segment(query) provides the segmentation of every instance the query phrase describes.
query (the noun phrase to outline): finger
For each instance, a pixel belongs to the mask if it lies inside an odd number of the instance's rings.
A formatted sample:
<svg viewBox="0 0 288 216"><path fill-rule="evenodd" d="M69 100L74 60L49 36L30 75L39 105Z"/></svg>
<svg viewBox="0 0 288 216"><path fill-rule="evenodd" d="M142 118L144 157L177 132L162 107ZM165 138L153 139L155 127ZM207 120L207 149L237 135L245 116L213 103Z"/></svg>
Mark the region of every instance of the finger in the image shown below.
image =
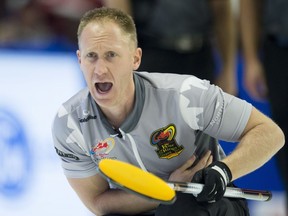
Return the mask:
<svg viewBox="0 0 288 216"><path fill-rule="evenodd" d="M209 149L201 159L202 160L203 158L204 163L206 161L207 162L208 161L210 156L211 156L211 152Z"/></svg>
<svg viewBox="0 0 288 216"><path fill-rule="evenodd" d="M213 155L210 155L208 160L206 164L206 168L207 167L213 162Z"/></svg>
<svg viewBox="0 0 288 216"><path fill-rule="evenodd" d="M211 153L210 149L209 151L207 151L204 155L194 167L197 169L201 169L206 167L208 165L206 164L210 162L208 161L212 159L210 159Z"/></svg>
<svg viewBox="0 0 288 216"><path fill-rule="evenodd" d="M192 157L190 158L180 167L179 168L180 171L184 171L188 169L193 165L197 158L196 155L192 155Z"/></svg>
<svg viewBox="0 0 288 216"><path fill-rule="evenodd" d="M197 201L200 202L205 202L213 200L213 198L217 193L217 191L213 190L213 187L207 186L205 184L201 192L201 194L200 192L197 196Z"/></svg>

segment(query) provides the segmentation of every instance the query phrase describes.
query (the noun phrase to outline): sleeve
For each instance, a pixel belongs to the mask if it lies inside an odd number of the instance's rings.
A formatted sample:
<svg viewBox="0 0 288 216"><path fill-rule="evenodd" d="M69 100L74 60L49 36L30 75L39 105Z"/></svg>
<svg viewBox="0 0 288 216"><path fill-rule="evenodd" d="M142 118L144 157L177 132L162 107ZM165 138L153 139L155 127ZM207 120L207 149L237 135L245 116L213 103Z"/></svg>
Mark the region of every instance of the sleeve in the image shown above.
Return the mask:
<svg viewBox="0 0 288 216"><path fill-rule="evenodd" d="M67 178L83 178L87 177L92 176L98 173L97 166L90 156L89 151L85 149L85 144L83 135L79 127L73 119L70 114L61 115L60 110L55 117L52 126L52 134L54 143L54 147L57 153L61 160L62 167Z"/></svg>
<svg viewBox="0 0 288 216"><path fill-rule="evenodd" d="M240 137L245 128L250 116L252 109L252 105L244 100L228 94L222 91L219 87L212 85L204 95L205 101L203 101L204 112L203 113L203 120L205 127L204 132L220 140L236 142Z"/></svg>
<svg viewBox="0 0 288 216"><path fill-rule="evenodd" d="M202 80L195 77L190 77L183 82L180 93L180 108L183 118L190 127L195 130L199 130L217 139L222 140L236 142L239 138L244 130L251 114L252 106L250 103L224 92L217 86L211 84L206 80Z"/></svg>

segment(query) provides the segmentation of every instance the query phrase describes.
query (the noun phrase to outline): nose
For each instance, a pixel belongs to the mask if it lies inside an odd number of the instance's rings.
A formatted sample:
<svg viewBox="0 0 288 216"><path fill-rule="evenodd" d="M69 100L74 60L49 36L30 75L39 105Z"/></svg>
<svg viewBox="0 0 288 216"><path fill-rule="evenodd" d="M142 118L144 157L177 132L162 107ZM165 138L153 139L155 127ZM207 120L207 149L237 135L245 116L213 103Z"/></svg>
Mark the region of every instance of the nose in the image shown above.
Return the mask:
<svg viewBox="0 0 288 216"><path fill-rule="evenodd" d="M102 75L106 73L107 73L108 69L107 70L107 66L104 60L102 59L98 59L96 63L95 62L94 73L98 75Z"/></svg>

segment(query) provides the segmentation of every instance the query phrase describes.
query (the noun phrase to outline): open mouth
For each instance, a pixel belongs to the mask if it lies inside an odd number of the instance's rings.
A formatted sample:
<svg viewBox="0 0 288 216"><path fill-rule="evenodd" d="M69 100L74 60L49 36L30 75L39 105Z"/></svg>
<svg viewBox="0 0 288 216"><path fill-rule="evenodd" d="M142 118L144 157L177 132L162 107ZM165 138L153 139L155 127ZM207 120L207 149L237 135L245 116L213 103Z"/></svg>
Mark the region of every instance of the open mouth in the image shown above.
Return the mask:
<svg viewBox="0 0 288 216"><path fill-rule="evenodd" d="M97 83L95 84L96 90L100 93L107 93L112 87L112 83L106 82L102 82L104 83Z"/></svg>

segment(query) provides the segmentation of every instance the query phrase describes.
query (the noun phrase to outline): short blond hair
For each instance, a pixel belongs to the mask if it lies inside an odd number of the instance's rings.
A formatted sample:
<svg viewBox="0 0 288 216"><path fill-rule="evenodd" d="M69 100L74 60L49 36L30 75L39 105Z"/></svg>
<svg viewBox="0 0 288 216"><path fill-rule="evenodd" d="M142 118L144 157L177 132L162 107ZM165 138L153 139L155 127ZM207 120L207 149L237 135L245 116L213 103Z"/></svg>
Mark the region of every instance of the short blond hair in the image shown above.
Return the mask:
<svg viewBox="0 0 288 216"><path fill-rule="evenodd" d="M121 29L134 43L136 47L138 46L137 35L135 23L131 16L118 9L112 8L102 7L100 8L96 8L86 12L82 17L79 24L77 33L78 41L79 43L79 39L84 29L89 23L94 22L98 23L97 22L101 23L109 21L111 21L118 25Z"/></svg>

